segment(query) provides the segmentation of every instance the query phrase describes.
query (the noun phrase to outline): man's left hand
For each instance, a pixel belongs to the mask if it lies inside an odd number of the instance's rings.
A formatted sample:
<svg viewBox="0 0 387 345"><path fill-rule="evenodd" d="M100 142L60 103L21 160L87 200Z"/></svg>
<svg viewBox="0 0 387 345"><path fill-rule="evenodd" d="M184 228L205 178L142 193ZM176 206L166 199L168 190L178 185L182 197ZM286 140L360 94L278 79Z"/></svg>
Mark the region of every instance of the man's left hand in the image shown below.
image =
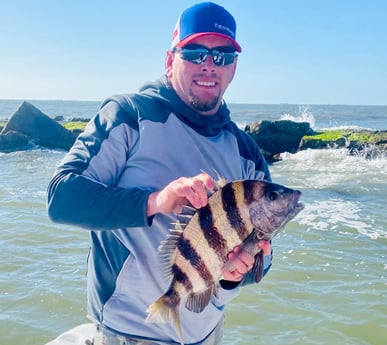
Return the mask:
<svg viewBox="0 0 387 345"><path fill-rule="evenodd" d="M233 270L231 271L227 269L227 265L223 266L222 271L223 279L225 280L238 282L242 280L244 275L252 269L255 260L254 256L248 253L247 251L241 250L241 246L236 246L228 255L229 261L233 261ZM263 252L265 256L271 254L271 246L269 241L260 240L257 245Z"/></svg>

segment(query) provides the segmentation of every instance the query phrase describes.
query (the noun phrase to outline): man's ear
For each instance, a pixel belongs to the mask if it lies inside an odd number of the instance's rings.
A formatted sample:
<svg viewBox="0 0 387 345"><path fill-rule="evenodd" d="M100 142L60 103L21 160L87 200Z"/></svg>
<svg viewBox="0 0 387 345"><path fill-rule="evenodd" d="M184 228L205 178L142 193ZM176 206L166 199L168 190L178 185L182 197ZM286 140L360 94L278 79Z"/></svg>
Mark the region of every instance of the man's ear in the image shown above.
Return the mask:
<svg viewBox="0 0 387 345"><path fill-rule="evenodd" d="M170 78L172 75L172 66L174 58L174 54L169 50L166 52L165 63L165 71L168 78Z"/></svg>
<svg viewBox="0 0 387 345"><path fill-rule="evenodd" d="M238 59L236 57L235 63L234 61L233 72L231 78L229 82L230 84L233 79L234 78L237 66Z"/></svg>

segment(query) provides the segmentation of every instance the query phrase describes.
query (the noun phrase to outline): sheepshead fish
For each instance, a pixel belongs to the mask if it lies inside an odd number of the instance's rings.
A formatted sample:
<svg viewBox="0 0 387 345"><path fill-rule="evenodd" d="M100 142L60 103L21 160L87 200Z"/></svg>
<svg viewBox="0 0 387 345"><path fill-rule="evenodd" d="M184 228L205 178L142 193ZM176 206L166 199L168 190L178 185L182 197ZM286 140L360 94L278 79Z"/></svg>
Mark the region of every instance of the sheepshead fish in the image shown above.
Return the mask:
<svg viewBox="0 0 387 345"><path fill-rule="evenodd" d="M298 202L302 192L284 186L260 180L241 180L228 183L223 179L218 180L218 189L208 199L208 205L199 209L187 208L178 218L178 222L167 238L160 244L159 251L161 265L171 282L168 291L147 308L148 315L145 321L159 323L172 322L181 341L184 345L179 313L179 307L181 303L185 303L185 307L192 312L200 313L209 303L211 296L217 294L219 281L223 278L221 271L226 262L229 270L233 271L233 262L228 262L227 254L236 246L240 244L242 249L255 256L255 262L252 269L257 282L262 278L263 270L263 252L258 248L257 241L262 240L270 240L293 218L303 209L304 205Z"/></svg>

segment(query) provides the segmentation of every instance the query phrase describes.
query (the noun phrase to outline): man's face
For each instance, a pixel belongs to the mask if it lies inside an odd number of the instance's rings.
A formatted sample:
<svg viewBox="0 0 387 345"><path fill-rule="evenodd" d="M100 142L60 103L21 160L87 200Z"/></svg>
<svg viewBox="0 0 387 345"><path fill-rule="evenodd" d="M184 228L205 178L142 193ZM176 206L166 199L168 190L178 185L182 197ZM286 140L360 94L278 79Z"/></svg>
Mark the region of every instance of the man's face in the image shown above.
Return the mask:
<svg viewBox="0 0 387 345"><path fill-rule="evenodd" d="M235 73L237 62L237 57L232 64L221 66L215 64L211 55L207 57L203 63L197 64L184 60L179 52L172 52L168 51L167 53L165 66L167 75L173 87L181 99L192 108L204 115L212 115L216 113L221 104L223 95L225 92ZM213 35L208 35L192 40L188 45L199 45L210 49L217 47L232 47L231 42L225 38L220 37Z"/></svg>

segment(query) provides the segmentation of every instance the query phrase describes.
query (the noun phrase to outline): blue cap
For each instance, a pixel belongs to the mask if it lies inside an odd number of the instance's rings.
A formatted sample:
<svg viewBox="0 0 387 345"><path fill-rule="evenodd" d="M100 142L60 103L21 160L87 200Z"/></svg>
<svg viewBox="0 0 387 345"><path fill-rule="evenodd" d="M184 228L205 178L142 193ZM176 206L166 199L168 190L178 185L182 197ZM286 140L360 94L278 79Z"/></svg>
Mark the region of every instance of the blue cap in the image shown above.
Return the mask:
<svg viewBox="0 0 387 345"><path fill-rule="evenodd" d="M179 17L173 33L172 42L172 48L178 47L182 47L190 43L195 38L211 34L226 38L230 41L238 52L241 52L241 47L236 41L236 23L232 15L224 8L211 2L203 2L188 8L181 13Z"/></svg>

